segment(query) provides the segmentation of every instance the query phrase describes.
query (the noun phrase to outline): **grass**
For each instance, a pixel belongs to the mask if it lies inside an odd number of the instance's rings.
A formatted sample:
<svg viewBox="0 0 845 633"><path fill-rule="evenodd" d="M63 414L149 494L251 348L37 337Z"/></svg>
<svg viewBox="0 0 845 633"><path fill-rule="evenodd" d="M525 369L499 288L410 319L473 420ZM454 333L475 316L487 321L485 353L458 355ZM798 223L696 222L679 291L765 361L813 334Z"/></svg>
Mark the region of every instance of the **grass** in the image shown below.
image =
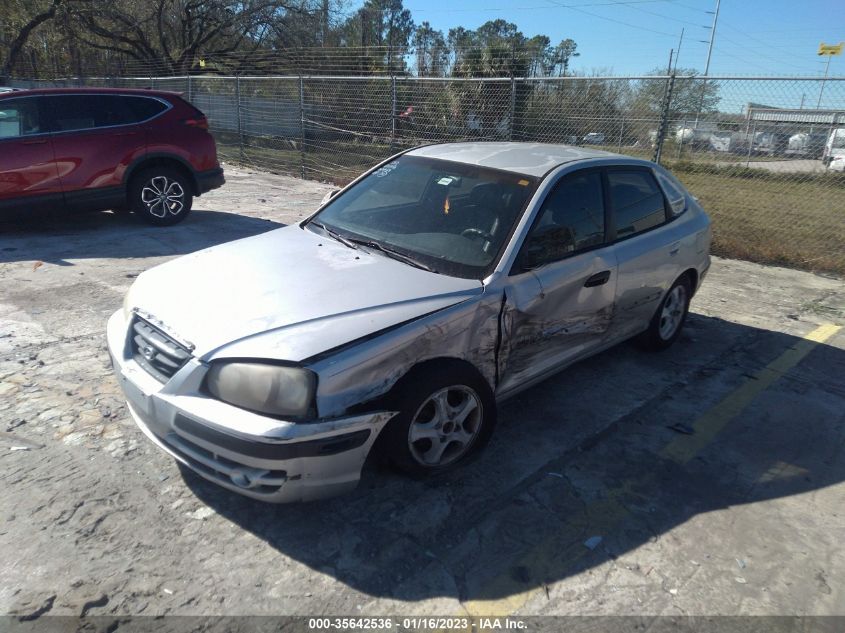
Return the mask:
<svg viewBox="0 0 845 633"><path fill-rule="evenodd" d="M719 165L706 160L699 162L670 160L665 163L699 200L713 221L713 253L722 256L813 271L845 275L845 175L825 173L777 173L735 165ZM392 153L389 144L368 141L325 141L308 139L304 146L306 178L342 185ZM298 143L282 139L248 137L242 152L238 146L237 135L217 135L221 157L225 160L296 177L302 174L302 153ZM401 149L397 143L393 151Z"/></svg>
<svg viewBox="0 0 845 633"><path fill-rule="evenodd" d="M713 221L713 253L727 257L787 266L810 271L845 274L845 187L836 184L834 179L813 178L798 180L783 179L784 174L769 174L769 179L703 171L677 171L676 175L700 201Z"/></svg>

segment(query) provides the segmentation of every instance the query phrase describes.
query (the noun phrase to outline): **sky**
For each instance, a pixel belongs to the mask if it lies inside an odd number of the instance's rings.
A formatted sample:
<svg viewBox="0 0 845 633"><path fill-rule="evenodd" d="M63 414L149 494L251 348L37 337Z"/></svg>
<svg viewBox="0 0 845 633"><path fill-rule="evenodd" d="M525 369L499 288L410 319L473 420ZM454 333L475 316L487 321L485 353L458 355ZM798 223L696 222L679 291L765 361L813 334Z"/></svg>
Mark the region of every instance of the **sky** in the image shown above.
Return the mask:
<svg viewBox="0 0 845 633"><path fill-rule="evenodd" d="M685 31L680 51L680 67L704 69L716 0L404 0L416 23L426 21L446 34L451 27L477 28L486 21L501 18L515 23L527 37L545 33L555 44L566 37L576 40L580 57L573 60L572 68L589 74L594 71L621 76L644 74L658 67L666 67L670 49L678 49L681 28ZM845 0L722 0L709 71L709 75L822 76L825 58L816 55L819 42L834 43L845 41ZM831 59L830 76L845 76L845 59L845 55Z"/></svg>

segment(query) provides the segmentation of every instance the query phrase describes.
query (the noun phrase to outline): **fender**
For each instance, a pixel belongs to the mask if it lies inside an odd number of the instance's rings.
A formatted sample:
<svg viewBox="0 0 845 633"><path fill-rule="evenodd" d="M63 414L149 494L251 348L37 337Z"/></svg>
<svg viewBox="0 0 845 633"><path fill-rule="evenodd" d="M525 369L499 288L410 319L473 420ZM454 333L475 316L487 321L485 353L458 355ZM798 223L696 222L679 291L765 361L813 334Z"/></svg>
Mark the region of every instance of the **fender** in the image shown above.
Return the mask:
<svg viewBox="0 0 845 633"><path fill-rule="evenodd" d="M125 171L122 183L124 188L128 187L129 181L138 168L146 162L161 159L173 160L183 166L189 175L192 189L194 195L199 195L199 184L196 173L194 169L187 160L173 153L159 152L152 152L139 157L132 161Z"/></svg>

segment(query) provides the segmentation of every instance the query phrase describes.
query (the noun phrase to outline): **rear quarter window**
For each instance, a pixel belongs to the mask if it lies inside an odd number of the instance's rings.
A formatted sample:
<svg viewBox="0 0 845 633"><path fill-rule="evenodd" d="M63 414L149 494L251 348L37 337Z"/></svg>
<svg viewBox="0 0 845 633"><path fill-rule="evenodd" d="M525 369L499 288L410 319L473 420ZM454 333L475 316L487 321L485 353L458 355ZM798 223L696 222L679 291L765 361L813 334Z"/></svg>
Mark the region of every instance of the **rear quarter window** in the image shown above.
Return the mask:
<svg viewBox="0 0 845 633"><path fill-rule="evenodd" d="M132 97L123 97L126 101L134 116L135 122L141 122L150 119L165 111L168 107L168 105L157 99L146 97Z"/></svg>
<svg viewBox="0 0 845 633"><path fill-rule="evenodd" d="M666 211L663 193L651 172L647 170L613 170L608 172L609 191L617 238L624 238L643 232L660 225L666 221Z"/></svg>
<svg viewBox="0 0 845 633"><path fill-rule="evenodd" d="M655 175L663 190L669 203L670 209L670 213L674 218L683 213L686 209L686 193L683 187L671 174L656 170Z"/></svg>

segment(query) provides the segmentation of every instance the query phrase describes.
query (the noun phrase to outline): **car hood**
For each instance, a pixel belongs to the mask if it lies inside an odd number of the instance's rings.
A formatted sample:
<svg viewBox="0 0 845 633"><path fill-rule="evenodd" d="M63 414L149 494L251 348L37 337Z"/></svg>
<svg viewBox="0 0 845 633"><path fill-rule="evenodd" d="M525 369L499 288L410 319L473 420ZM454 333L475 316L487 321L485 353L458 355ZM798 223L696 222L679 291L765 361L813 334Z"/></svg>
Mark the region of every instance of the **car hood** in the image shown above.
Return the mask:
<svg viewBox="0 0 845 633"><path fill-rule="evenodd" d="M194 346L194 354L204 358L239 355L298 361L379 331L450 306L484 292L481 282L431 273L361 248L351 249L328 237L321 236L294 225L207 249L171 261L142 273L131 288L127 304L152 318L179 339Z"/></svg>

